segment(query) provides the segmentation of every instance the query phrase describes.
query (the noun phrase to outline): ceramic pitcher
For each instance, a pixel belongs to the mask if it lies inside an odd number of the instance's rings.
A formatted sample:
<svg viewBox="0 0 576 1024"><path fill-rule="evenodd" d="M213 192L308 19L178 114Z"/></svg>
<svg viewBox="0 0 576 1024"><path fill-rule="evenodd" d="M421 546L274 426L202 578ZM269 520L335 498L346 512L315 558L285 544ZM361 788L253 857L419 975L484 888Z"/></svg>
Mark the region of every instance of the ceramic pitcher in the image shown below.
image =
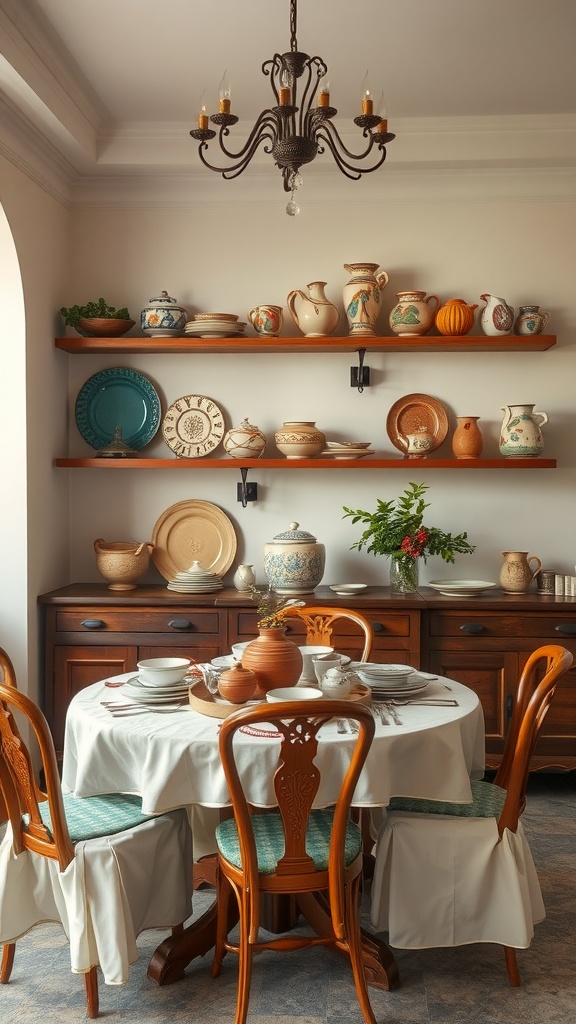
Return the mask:
<svg viewBox="0 0 576 1024"><path fill-rule="evenodd" d="M510 593L527 593L531 583L542 566L541 560L536 556L520 551L503 551L502 554L505 560L500 571L500 584L503 590ZM535 568L530 564L535 562Z"/></svg>
<svg viewBox="0 0 576 1024"><path fill-rule="evenodd" d="M534 412L534 405L514 405L502 407L504 415L501 431L499 450L504 457L536 457L540 455L543 449L543 440L540 428L548 422L548 414L541 412Z"/></svg>
<svg viewBox="0 0 576 1024"><path fill-rule="evenodd" d="M514 309L506 303L504 299L485 292L480 297L486 304L480 315L480 321L484 334L488 336L499 336L511 334L514 322Z"/></svg>
<svg viewBox="0 0 576 1024"><path fill-rule="evenodd" d="M326 298L324 290L327 282L317 281L307 285L309 296L300 290L292 290L287 297L287 304L298 329L302 331L305 336L314 337L320 337L332 334L339 321L339 313L337 308Z"/></svg>
<svg viewBox="0 0 576 1024"><path fill-rule="evenodd" d="M519 306L519 314L516 320L514 329L516 334L521 335L538 335L542 333L550 317L550 312L541 309L538 305Z"/></svg>
<svg viewBox="0 0 576 1024"><path fill-rule="evenodd" d="M343 301L349 328L349 336L371 337L375 336L375 327L383 296L383 290L388 282L388 274L384 271L376 273L379 264L369 263L344 264L344 269L350 273L351 277L344 287L343 292Z"/></svg>

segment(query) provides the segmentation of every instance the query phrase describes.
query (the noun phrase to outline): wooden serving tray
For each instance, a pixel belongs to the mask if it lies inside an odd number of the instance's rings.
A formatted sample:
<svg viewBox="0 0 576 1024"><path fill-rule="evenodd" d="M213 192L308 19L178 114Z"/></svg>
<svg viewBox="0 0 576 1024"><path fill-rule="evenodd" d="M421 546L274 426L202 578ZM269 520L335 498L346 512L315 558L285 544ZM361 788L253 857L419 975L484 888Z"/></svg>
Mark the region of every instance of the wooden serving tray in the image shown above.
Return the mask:
<svg viewBox="0 0 576 1024"><path fill-rule="evenodd" d="M193 709L204 715L219 719L225 719L233 713L247 706L246 704L221 703L216 700L216 696L208 690L203 680L199 680L189 687L189 703ZM361 683L353 684L352 689L346 699L371 706L371 692L369 687Z"/></svg>

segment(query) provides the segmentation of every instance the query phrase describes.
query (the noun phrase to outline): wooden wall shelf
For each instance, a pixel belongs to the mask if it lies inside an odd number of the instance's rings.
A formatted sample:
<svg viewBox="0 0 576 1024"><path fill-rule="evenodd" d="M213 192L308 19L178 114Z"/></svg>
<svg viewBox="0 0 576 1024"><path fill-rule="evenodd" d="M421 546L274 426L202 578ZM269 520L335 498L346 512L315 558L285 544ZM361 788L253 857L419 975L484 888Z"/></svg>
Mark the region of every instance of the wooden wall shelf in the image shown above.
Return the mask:
<svg viewBox="0 0 576 1024"><path fill-rule="evenodd" d="M544 458L478 459L431 458L417 459L368 457L363 459L338 460L333 458L290 459L282 458L264 458L251 460L206 458L191 459L167 458L143 458L120 459L100 458L55 458L55 466L65 468L114 469L120 470L135 469L158 469L179 470L224 469L233 470L250 469L313 470L317 469L338 470L347 469L360 470L364 469L411 470L416 469L485 470L556 469L556 460Z"/></svg>
<svg viewBox="0 0 576 1024"><path fill-rule="evenodd" d="M366 353L375 352L406 353L413 352L527 352L546 351L556 345L556 335L490 337L465 335L456 337L428 336L411 338L385 337L360 338L343 337L307 338L308 337L264 339L257 337L229 338L191 338L187 337L158 339L138 337L102 338L65 337L55 339L56 347L70 354L171 354L197 353L201 354L236 353L248 354L313 352L318 353L357 352L362 348Z"/></svg>

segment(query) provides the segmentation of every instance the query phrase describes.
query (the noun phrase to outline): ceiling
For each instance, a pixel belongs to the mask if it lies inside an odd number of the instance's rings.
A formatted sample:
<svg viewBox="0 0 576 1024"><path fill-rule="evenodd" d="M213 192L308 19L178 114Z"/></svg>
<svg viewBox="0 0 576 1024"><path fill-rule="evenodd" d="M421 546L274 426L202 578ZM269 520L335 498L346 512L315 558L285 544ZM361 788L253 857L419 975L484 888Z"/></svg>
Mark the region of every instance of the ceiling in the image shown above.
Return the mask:
<svg viewBox="0 0 576 1024"><path fill-rule="evenodd" d="M97 159L99 137L146 126L151 131L195 128L202 93L209 113L217 110L219 81L226 69L231 80L233 111L248 124L270 103L270 88L260 66L275 53L290 49L289 0L77 0L0 0L0 90L45 132L89 161ZM569 0L379 0L299 0L297 33L299 49L321 56L328 63L332 101L338 109L338 123L359 113L362 78L369 69L374 95L384 92L391 132L405 119L493 117L576 114L576 4Z"/></svg>

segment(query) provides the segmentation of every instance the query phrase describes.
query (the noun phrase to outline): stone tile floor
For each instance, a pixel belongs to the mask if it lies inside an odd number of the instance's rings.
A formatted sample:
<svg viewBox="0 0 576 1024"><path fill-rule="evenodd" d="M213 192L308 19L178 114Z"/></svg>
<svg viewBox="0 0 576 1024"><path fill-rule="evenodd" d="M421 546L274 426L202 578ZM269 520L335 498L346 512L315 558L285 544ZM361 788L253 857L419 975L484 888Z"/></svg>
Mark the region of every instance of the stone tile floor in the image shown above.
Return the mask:
<svg viewBox="0 0 576 1024"><path fill-rule="evenodd" d="M402 987L391 993L370 989L373 1008L378 1022L394 1024L573 1024L576 1017L576 775L533 775L524 820L543 889L548 918L538 927L530 950L518 952L523 985L517 990L508 984L501 948L481 945L442 950L396 951ZM262 953L255 962L247 1024L360 1024L361 1018L348 964L323 949L316 949L288 954ZM236 990L236 958L227 956L219 980L210 977L211 955L190 965L183 981L160 989L145 977L149 958L162 934L151 930L139 938L140 957L126 986L100 986L100 1016L127 1024L232 1024ZM86 1019L83 980L70 973L67 944L58 926L42 926L18 942L12 981L0 989L0 1019L3 1024L76 1024ZM196 901L196 913L210 896L202 893Z"/></svg>

